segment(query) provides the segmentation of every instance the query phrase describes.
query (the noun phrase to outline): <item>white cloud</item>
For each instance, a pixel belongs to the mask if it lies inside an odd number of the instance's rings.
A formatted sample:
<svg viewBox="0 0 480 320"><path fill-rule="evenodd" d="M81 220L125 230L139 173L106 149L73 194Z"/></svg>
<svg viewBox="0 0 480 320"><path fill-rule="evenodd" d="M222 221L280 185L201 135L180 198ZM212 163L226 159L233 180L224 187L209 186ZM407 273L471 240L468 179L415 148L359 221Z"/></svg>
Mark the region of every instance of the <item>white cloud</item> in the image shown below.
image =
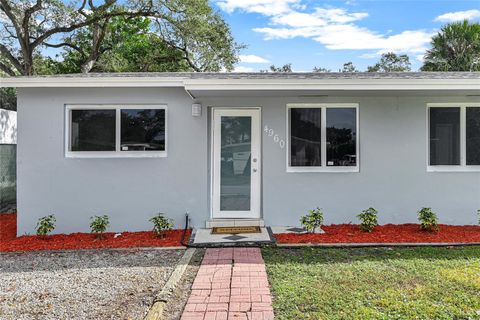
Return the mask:
<svg viewBox="0 0 480 320"><path fill-rule="evenodd" d="M352 24L330 24L330 25L315 27L289 28L257 28L253 30L264 34L266 39L285 39L297 37L301 37L310 38L324 45L327 49L336 50L375 50L377 54L391 51L396 52L420 53L425 51L433 33L419 30L409 31L404 31L398 34L386 36Z"/></svg>
<svg viewBox="0 0 480 320"><path fill-rule="evenodd" d="M255 70L254 68L250 67L241 66L237 66L234 68L234 72L254 72Z"/></svg>
<svg viewBox="0 0 480 320"><path fill-rule="evenodd" d="M289 12L291 11L293 7L302 8L298 6L301 0L220 0L216 2L220 8L228 13L231 13L238 9L246 12L253 13L258 13L267 16L271 16Z"/></svg>
<svg viewBox="0 0 480 320"><path fill-rule="evenodd" d="M351 22L362 19L368 16L368 13L361 12L355 13L348 13L346 10L337 8L316 8L314 12L310 13L305 13L296 11L292 11L288 13L272 17L271 21L275 24L280 25L285 25L291 27L307 27L324 26L330 23L344 23Z"/></svg>
<svg viewBox="0 0 480 320"><path fill-rule="evenodd" d="M240 60L240 62L245 63L270 63L270 61L262 57L256 55L252 55L252 54L250 55L241 55L239 56Z"/></svg>
<svg viewBox="0 0 480 320"><path fill-rule="evenodd" d="M316 7L308 10L301 0L218 0L217 4L224 10L230 13L239 10L246 12L262 14L268 18L268 26L254 28L253 31L263 34L266 40L277 39L289 39L298 37L311 39L323 45L329 50L373 50L367 55L374 56L390 51L401 53L419 54L424 52L427 48L433 33L423 30L407 30L396 34L390 31L380 33L358 25L357 22L369 16L367 12L353 12L343 8L325 7Z"/></svg>
<svg viewBox="0 0 480 320"><path fill-rule="evenodd" d="M450 22L461 21L466 19L468 20L472 20L478 18L480 18L480 10L474 9L472 10L461 11L453 12L449 12L439 16L434 19L434 21L446 22Z"/></svg>
<svg viewBox="0 0 480 320"><path fill-rule="evenodd" d="M355 21L360 20L368 16L368 13L363 12L349 13L344 9L340 8L323 8L319 7L315 9L315 15L320 16L324 16L327 20L331 22L342 23L346 23Z"/></svg>

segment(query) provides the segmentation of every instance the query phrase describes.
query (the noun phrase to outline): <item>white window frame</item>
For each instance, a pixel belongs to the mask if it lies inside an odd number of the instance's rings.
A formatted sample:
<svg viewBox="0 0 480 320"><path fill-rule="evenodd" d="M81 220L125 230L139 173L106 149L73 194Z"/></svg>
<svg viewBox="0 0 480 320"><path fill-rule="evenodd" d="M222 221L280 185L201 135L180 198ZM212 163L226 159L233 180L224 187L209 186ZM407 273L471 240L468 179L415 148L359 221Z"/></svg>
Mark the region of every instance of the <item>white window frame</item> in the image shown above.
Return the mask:
<svg viewBox="0 0 480 320"><path fill-rule="evenodd" d="M480 172L480 165L466 165L466 107L480 107L480 103L474 103L462 102L460 103L427 103L426 114L426 158L427 172ZM430 108L440 108L442 107L453 107L460 108L460 165L430 165Z"/></svg>
<svg viewBox="0 0 480 320"><path fill-rule="evenodd" d="M167 135L168 113L166 104L140 104L136 105L126 104L125 105L119 104L90 104L86 105L76 104L67 104L65 107L65 157L68 158L156 158L167 157L168 138ZM121 137L121 111L126 109L161 109L165 110L165 150L161 151L120 151ZM116 128L115 141L116 151L71 151L71 110L95 110L97 109L106 110L116 110Z"/></svg>
<svg viewBox="0 0 480 320"><path fill-rule="evenodd" d="M286 130L287 134L286 149L286 171L295 173L310 172L326 172L330 173L335 172L343 173L360 172L360 136L359 113L359 103L294 103L286 105ZM291 166L290 163L290 114L289 110L295 108L321 108L321 166ZM356 112L356 166L327 166L327 118L326 113L327 108L354 108Z"/></svg>

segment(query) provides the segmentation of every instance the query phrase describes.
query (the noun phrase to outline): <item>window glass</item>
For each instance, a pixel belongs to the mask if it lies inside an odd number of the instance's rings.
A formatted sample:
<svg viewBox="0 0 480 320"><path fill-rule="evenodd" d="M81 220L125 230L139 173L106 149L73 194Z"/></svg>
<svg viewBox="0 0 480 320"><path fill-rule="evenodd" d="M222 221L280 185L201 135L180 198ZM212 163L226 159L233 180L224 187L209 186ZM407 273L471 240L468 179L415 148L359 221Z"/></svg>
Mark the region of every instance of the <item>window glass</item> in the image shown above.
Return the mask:
<svg viewBox="0 0 480 320"><path fill-rule="evenodd" d="M460 165L460 108L456 107L434 107L430 109L430 165Z"/></svg>
<svg viewBox="0 0 480 320"><path fill-rule="evenodd" d="M466 165L480 165L480 107L467 107L466 110Z"/></svg>
<svg viewBox="0 0 480 320"><path fill-rule="evenodd" d="M70 145L71 151L115 151L115 146L116 110L102 110L96 109L94 110L71 110L71 143Z"/></svg>
<svg viewBox="0 0 480 320"><path fill-rule="evenodd" d="M327 166L355 166L357 161L356 156L356 136L357 132L356 125L356 108L326 108L327 136Z"/></svg>
<svg viewBox="0 0 480 320"><path fill-rule="evenodd" d="M243 211L250 210L251 206L251 174L252 130L251 117L241 116L221 116L221 150L220 197L220 210L229 211Z"/></svg>
<svg viewBox="0 0 480 320"><path fill-rule="evenodd" d="M321 108L290 108L290 166L321 166Z"/></svg>
<svg viewBox="0 0 480 320"><path fill-rule="evenodd" d="M121 109L121 151L165 151L165 109Z"/></svg>

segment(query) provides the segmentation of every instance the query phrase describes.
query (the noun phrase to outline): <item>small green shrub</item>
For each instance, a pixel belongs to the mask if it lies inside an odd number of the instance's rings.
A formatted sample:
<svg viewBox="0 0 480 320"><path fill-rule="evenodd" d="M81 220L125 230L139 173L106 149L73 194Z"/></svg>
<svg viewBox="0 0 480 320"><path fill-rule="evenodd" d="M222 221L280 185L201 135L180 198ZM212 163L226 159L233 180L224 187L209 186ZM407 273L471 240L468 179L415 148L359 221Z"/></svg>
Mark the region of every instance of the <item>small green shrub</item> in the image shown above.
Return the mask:
<svg viewBox="0 0 480 320"><path fill-rule="evenodd" d="M357 216L361 221L360 227L361 231L368 232L372 232L374 229L378 224L377 211L373 208L371 207L365 210L364 210L359 214Z"/></svg>
<svg viewBox="0 0 480 320"><path fill-rule="evenodd" d="M167 230L171 230L173 228L174 224L174 220L172 219L166 218L163 213L158 213L156 216L152 217L149 221L153 223L154 227L154 229L153 230L158 237L164 238L166 229Z"/></svg>
<svg viewBox="0 0 480 320"><path fill-rule="evenodd" d="M102 216L95 216L91 217L91 221L90 226L91 232L97 234L97 238L103 239L103 234L107 229L109 225L109 218L106 214Z"/></svg>
<svg viewBox="0 0 480 320"><path fill-rule="evenodd" d="M313 210L309 210L307 215L301 217L300 222L308 232L313 233L318 228L320 228L323 223L324 219L323 213L320 208L317 207L317 208Z"/></svg>
<svg viewBox="0 0 480 320"><path fill-rule="evenodd" d="M432 208L423 208L417 213L420 223L420 227L422 230L429 231L438 231L439 227L438 226L438 218L436 214L430 209Z"/></svg>
<svg viewBox="0 0 480 320"><path fill-rule="evenodd" d="M36 234L41 237L43 237L50 233L55 229L55 225L56 219L54 215L53 214L51 215L46 216L39 218L39 219L36 226Z"/></svg>

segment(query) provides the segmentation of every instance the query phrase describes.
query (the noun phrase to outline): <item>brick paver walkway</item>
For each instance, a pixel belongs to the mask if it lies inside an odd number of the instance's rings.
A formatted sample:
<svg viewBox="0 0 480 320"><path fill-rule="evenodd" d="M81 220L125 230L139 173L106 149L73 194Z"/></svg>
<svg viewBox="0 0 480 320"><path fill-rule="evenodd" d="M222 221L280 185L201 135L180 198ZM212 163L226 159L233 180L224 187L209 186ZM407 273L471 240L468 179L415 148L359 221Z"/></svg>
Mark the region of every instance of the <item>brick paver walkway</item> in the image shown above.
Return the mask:
<svg viewBox="0 0 480 320"><path fill-rule="evenodd" d="M274 318L268 281L264 262L259 248L209 248L206 252L195 280L192 286L192 292L182 315L182 320L192 319L199 320L225 320L236 319L247 320L251 319L268 320Z"/></svg>

